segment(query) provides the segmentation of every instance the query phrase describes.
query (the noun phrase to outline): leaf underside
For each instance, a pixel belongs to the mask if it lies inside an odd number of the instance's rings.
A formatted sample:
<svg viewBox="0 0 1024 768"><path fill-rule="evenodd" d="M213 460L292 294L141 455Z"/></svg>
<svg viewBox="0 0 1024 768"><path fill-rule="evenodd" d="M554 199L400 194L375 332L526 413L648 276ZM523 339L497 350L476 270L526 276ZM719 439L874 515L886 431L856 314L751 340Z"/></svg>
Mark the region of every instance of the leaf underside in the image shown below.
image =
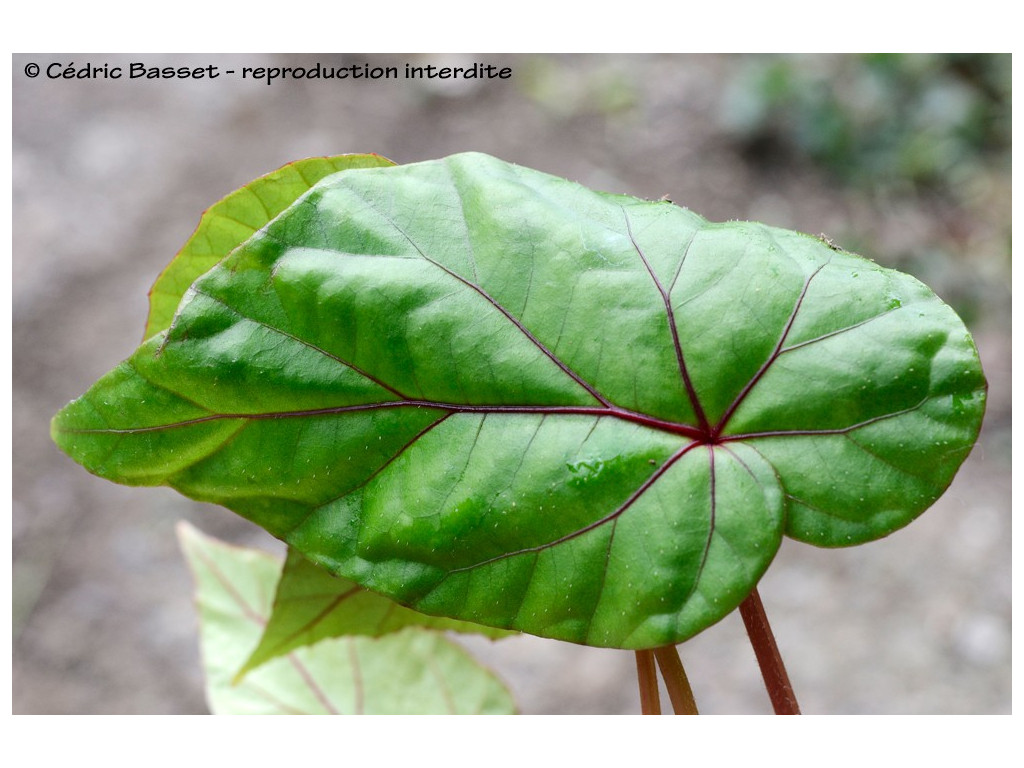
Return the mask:
<svg viewBox="0 0 1024 768"><path fill-rule="evenodd" d="M775 555L783 534L821 546L846 546L881 537L910 522L943 492L978 436L986 387L972 340L958 317L920 282L805 235L746 222L713 223L673 204L595 192L574 183L474 153L406 166L344 171L327 177L188 287L171 323L54 419L53 435L60 446L94 473L127 484L167 484L195 499L220 503L265 527L316 564L420 611L592 645L643 649L684 640L723 617L746 597Z"/></svg>
<svg viewBox="0 0 1024 768"><path fill-rule="evenodd" d="M179 525L179 541L194 575L200 618L200 633L208 703L213 714L512 714L516 709L509 693L501 682L442 634L412 626L380 638L350 637L323 640L267 662L236 683L234 676L263 631L271 611L271 601L281 569L280 561L266 553L226 545L183 523Z"/></svg>

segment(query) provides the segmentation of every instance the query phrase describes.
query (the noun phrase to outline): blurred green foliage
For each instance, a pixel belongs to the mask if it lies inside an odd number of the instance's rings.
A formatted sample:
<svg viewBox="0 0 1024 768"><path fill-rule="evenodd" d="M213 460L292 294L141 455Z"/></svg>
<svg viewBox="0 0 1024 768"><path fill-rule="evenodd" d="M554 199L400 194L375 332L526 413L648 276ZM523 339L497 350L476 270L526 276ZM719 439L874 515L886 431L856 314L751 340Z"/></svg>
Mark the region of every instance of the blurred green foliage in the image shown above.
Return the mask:
<svg viewBox="0 0 1024 768"><path fill-rule="evenodd" d="M851 232L834 232L844 246L865 254L883 254L886 264L912 273L934 288L971 324L986 316L1003 322L1009 313L1011 128L1011 58L1009 54L792 54L737 57L721 101L720 128L749 164L770 173L809 167L832 177L848 201L864 204L890 221L898 221L903 234L863 226L863 221L851 216Z"/></svg>
<svg viewBox="0 0 1024 768"><path fill-rule="evenodd" d="M724 127L742 146L749 158L767 163L804 156L851 185L898 187L909 185L953 192L958 184L991 164L1009 164L1011 133L1011 62L1009 54L871 54L867 55L789 55L744 57L727 91L723 113Z"/></svg>
<svg viewBox="0 0 1024 768"><path fill-rule="evenodd" d="M517 72L517 85L529 98L548 114L563 120L580 114L594 114L606 117L629 112L638 108L642 99L638 86L637 59L587 56L562 57L547 55L534 55L527 58Z"/></svg>

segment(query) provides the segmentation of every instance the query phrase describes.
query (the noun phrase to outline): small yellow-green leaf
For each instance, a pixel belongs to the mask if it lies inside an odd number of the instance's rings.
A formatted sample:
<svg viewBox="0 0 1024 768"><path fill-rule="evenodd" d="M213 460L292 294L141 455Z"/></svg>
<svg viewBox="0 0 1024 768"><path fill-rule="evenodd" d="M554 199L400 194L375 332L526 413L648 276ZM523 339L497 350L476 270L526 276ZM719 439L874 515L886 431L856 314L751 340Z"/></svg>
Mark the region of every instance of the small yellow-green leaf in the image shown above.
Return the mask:
<svg viewBox="0 0 1024 768"><path fill-rule="evenodd" d="M184 522L178 528L180 542L195 578L207 699L213 714L510 714L516 711L508 691L492 673L479 665L466 651L437 632L419 627L411 627L378 639L363 637L330 638L271 660L235 684L235 674L259 640L269 617L272 599L282 563L266 553L227 545L203 534Z"/></svg>

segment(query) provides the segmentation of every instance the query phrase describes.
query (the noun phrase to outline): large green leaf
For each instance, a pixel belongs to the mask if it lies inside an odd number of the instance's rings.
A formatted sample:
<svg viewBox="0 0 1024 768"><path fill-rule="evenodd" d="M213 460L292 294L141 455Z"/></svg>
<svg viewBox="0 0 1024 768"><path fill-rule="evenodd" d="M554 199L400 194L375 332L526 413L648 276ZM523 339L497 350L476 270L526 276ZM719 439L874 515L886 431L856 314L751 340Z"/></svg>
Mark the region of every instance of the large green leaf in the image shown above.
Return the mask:
<svg viewBox="0 0 1024 768"><path fill-rule="evenodd" d="M494 639L505 637L508 632L472 623L426 615L406 608L349 580L336 577L310 562L293 549L289 550L276 590L271 613L259 643L239 672L238 678L269 660L327 638L354 636L380 637L413 626L437 630L486 635Z"/></svg>
<svg viewBox="0 0 1024 768"><path fill-rule="evenodd" d="M412 627L379 639L356 637L324 640L266 663L235 684L235 674L259 639L270 614L272 596L282 568L280 560L262 552L230 546L181 523L178 536L195 578L208 703L213 714L508 714L516 710L509 693L493 675L440 633Z"/></svg>
<svg viewBox="0 0 1024 768"><path fill-rule="evenodd" d="M411 165L343 172L326 178L189 288L168 331L153 338L54 419L53 438L91 472L128 484L168 484L194 498L220 503L257 522L327 569L418 610L587 644L637 648L681 641L728 614L750 592L776 552L783 534L824 546L848 545L884 536L915 518L940 495L977 439L986 390L973 342L958 317L919 282L805 235L744 222L713 223L671 204L595 192L573 183L475 153Z"/></svg>
<svg viewBox="0 0 1024 768"><path fill-rule="evenodd" d="M292 162L247 184L216 203L203 213L197 229L150 289L150 310L145 333L147 337L170 327L177 307L191 283L273 219L323 177L345 170L392 166L393 162L376 154L348 154L336 156L307 158ZM409 625L439 626L446 620L448 629L502 636L501 631L467 623L435 618L397 607L393 602L362 590L358 599L333 603L341 595L348 595L352 583L329 576L296 553L295 558L290 551L266 632L243 672L278 655L328 637L356 634L379 636ZM387 619L379 627L371 622L375 611ZM316 621L313 627L305 625L314 609ZM314 590L320 599L319 604L310 590Z"/></svg>
<svg viewBox="0 0 1024 768"><path fill-rule="evenodd" d="M179 302L192 282L279 214L318 181L326 176L348 169L394 166L392 161L377 155L350 154L337 156L306 158L286 165L253 181L219 201L204 212L194 233L149 290L150 311L146 326L145 338L169 327Z"/></svg>

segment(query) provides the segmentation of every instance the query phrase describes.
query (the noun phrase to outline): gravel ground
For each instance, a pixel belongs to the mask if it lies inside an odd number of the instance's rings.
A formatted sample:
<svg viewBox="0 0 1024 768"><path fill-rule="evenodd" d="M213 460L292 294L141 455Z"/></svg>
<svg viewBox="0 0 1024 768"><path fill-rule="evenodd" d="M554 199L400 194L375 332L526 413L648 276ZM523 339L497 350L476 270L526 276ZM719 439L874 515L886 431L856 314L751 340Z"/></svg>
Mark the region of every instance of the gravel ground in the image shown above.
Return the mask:
<svg viewBox="0 0 1024 768"><path fill-rule="evenodd" d="M264 533L226 511L191 502L166 489L130 489L93 478L61 454L48 439L50 416L133 350L142 335L148 286L192 231L203 208L258 175L303 156L373 151L403 163L475 149L611 191L674 199L713 219L750 218L844 240L851 232L871 233L860 252L888 265L919 243L943 243L957 257L921 275L943 296L956 296L965 283L980 286L984 299L970 321L990 383L990 402L981 440L945 497L915 524L885 540L849 550L823 551L788 541L759 587L803 708L808 713L1002 713L1010 711L1010 514L1009 169L989 179L984 216L963 218L950 242L949 209L916 199L884 205L847 191L798 162L767 168L748 164L720 128L722 91L740 60L721 56L240 57L19 55L14 57L13 557L14 579L13 710L17 713L205 713L189 578L172 530L180 518L229 541L276 549ZM523 637L499 642L466 642L511 685L524 713L628 713L638 711L633 654ZM512 80L465 84L412 81L259 83L222 78L211 81L54 80L22 77L25 64L58 62L239 67L314 63L437 64L487 62L513 67ZM771 711L740 621L734 614L680 648L699 703L707 713L755 713Z"/></svg>

